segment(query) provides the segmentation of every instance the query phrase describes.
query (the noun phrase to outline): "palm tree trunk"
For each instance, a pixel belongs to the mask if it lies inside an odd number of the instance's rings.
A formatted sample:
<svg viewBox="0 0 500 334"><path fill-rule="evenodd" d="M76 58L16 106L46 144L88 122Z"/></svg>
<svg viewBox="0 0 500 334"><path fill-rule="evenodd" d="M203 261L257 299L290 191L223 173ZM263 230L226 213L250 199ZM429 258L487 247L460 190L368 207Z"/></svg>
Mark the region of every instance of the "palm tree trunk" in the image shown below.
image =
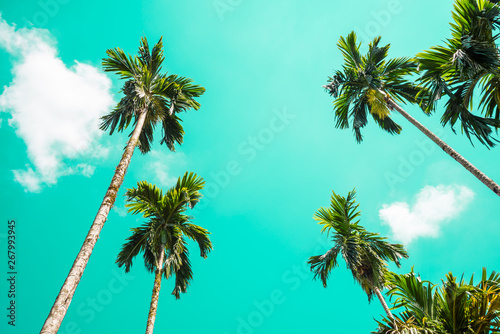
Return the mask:
<svg viewBox="0 0 500 334"><path fill-rule="evenodd" d="M393 320L394 322L394 318L387 305L378 287L373 287L372 290L374 291L382 305L389 319Z"/></svg>
<svg viewBox="0 0 500 334"><path fill-rule="evenodd" d="M153 289L147 323L146 334L152 334L153 332L156 315L159 296L161 285L162 273L164 258L164 247L162 244L161 248L161 252L159 262L155 274L154 288Z"/></svg>
<svg viewBox="0 0 500 334"><path fill-rule="evenodd" d="M396 110L405 118L422 132L429 138L434 142L444 151L448 154L476 177L480 181L493 191L496 195L500 196L500 186L473 165L457 152L424 126L411 116L384 92L379 90L379 92L384 95L389 106L390 107Z"/></svg>
<svg viewBox="0 0 500 334"><path fill-rule="evenodd" d="M67 277L44 324L40 334L56 334L59 329L81 278L100 233L107 218L109 212L115 201L119 189L123 182L125 174L136 146L147 115L146 110L142 110L138 118L137 123L116 170L109 187L99 209L92 225L79 252Z"/></svg>

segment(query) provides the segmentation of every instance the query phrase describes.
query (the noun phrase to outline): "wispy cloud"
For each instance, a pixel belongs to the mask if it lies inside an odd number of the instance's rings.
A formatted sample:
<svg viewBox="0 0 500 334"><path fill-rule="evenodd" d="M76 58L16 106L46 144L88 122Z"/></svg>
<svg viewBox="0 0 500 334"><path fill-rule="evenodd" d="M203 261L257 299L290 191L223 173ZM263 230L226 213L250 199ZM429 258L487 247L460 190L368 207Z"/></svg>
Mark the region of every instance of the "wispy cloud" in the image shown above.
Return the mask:
<svg viewBox="0 0 500 334"><path fill-rule="evenodd" d="M128 212L128 209L124 207L119 206L121 207L115 205L114 204L113 209L118 215L118 216L122 217L126 217Z"/></svg>
<svg viewBox="0 0 500 334"><path fill-rule="evenodd" d="M163 146L160 150L153 150L148 154L146 166L144 170L149 179L145 179L149 182L155 183L158 187L166 189L175 185L179 176L182 175L171 175L172 166L175 169L180 166L185 165L186 157L182 152L177 152L175 153L167 151Z"/></svg>
<svg viewBox="0 0 500 334"><path fill-rule="evenodd" d="M0 99L1 110L10 112L9 125L16 129L16 134L24 140L31 163L23 170L14 170L15 180L25 187L26 191L40 192L44 185L54 185L61 176L78 173L87 176L92 175L94 167L87 164L78 164L79 159L87 159L105 155L107 151L98 145L97 140L101 133L98 127L100 117L109 111L113 104L113 99L110 92L111 82L108 77L93 66L75 61L74 65L67 67L58 56L54 40L46 30L33 28L16 29L15 25L10 25L0 17L0 46L9 52L14 60L12 71L13 78L9 86L5 87Z"/></svg>
<svg viewBox="0 0 500 334"><path fill-rule="evenodd" d="M424 187L416 196L412 206L406 202L396 202L389 205L384 204L382 209L379 212L379 217L385 224L389 225L395 239L407 244L420 237L438 237L443 224L458 216L467 206L472 201L474 194L470 189L464 186L454 185L439 185L435 187L431 186Z"/></svg>

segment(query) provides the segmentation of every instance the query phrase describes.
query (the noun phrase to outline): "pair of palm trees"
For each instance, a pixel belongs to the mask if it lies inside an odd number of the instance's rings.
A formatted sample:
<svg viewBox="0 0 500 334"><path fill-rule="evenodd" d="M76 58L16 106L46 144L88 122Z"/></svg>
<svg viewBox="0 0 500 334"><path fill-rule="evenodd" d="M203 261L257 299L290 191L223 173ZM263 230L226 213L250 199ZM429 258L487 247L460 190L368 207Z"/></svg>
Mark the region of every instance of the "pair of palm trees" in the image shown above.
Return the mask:
<svg viewBox="0 0 500 334"><path fill-rule="evenodd" d="M375 38L369 45L367 55L362 55L354 32L340 38L338 46L344 57L344 66L330 77L328 83L324 86L335 99L334 103L336 122L336 127L343 129L352 125L357 143L362 141L361 129L367 125L369 113L382 129L392 134L399 134L402 128L390 118L390 114L394 109L398 112L495 193L500 197L500 186L482 172L406 112L398 103L407 102L419 105L429 115L436 109L436 103L443 95L448 98L441 121L443 125L450 124L452 129L459 119L462 130L470 140L472 135L488 147L493 147L497 141L492 134L500 128L500 53L495 43L499 35L492 33L494 29L500 28L500 10L498 6L486 0L456 0L453 15L452 38L448 39L445 46L437 46L419 54L414 58L403 58L386 59L390 45L380 46L380 37ZM473 106L473 96L478 87L482 88L479 107L484 117L477 116L469 111ZM408 81L408 75L421 74L416 83Z"/></svg>
<svg viewBox="0 0 500 334"><path fill-rule="evenodd" d="M438 287L417 277L413 271L408 274L401 275L390 272L387 267L387 262L392 261L399 267L401 258L407 258L408 254L402 245L389 243L377 234L366 231L359 223L360 212L355 201L355 191L353 190L345 197L333 193L330 208L320 208L313 217L322 227L322 233L326 232L332 239L334 246L324 254L310 257L309 262L315 278L320 278L325 288L332 269L338 266L338 255L342 256L355 281L361 286L371 302L373 294L377 295L387 315L378 323L379 327L375 334L481 334L500 333L500 274L493 271L489 276L484 267L479 284L474 284L473 276L467 284L462 278L459 282L451 273L447 275L442 287ZM395 299L393 308L388 307L380 291L385 288L390 288L386 295ZM404 309L395 317L389 309Z"/></svg>
<svg viewBox="0 0 500 334"><path fill-rule="evenodd" d="M184 132L178 113L191 109L199 110L200 104L195 100L206 91L203 87L193 84L191 79L176 75L169 75L161 72L164 59L162 38L150 49L147 39L143 38L140 44L138 55L133 57L124 53L120 48L107 50L108 57L103 60L104 71L118 73L121 79L126 80L122 90L124 96L112 112L102 118L101 130L125 131L132 123L134 127L117 168L91 227L67 277L41 330L41 334L55 334L59 329L111 208L113 206L136 146L144 154L150 151L154 128L161 123L162 131L161 144L166 144L171 151L175 151L175 143L182 144ZM145 182L138 183L138 187L127 192L128 199L133 213L141 213L151 220L145 225L135 230L118 256L117 263L129 270L134 256L140 251L144 252L146 268L155 272L155 285L148 322L147 333L152 333L152 329L162 274L167 278L175 274L176 280L174 294L178 298L180 292L185 292L188 282L192 277L184 235L199 242L202 257L206 257L212 246L207 236L208 232L202 228L189 223L189 218L184 213L185 205L194 206L200 198L199 191L205 182L194 174L186 174L165 195L157 188Z"/></svg>

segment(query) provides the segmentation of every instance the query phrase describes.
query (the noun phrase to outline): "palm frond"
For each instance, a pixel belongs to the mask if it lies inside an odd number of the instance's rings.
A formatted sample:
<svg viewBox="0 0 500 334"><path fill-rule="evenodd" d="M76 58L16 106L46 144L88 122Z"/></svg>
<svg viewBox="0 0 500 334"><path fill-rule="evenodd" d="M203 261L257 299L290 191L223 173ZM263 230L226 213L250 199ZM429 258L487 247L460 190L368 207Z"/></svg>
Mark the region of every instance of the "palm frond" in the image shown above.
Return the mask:
<svg viewBox="0 0 500 334"><path fill-rule="evenodd" d="M194 241L196 241L200 249L200 257L206 258L208 254L213 248L212 244L208 236L210 233L205 229L199 226L190 223L186 223L179 225L180 229L181 229L183 234Z"/></svg>
<svg viewBox="0 0 500 334"><path fill-rule="evenodd" d="M323 255L311 256L307 263L311 265L311 269L314 273L314 279L320 278L322 282L324 287L326 288L328 278L332 269L338 266L337 257L340 251L340 246L336 245L324 254Z"/></svg>
<svg viewBox="0 0 500 334"><path fill-rule="evenodd" d="M108 49L106 53L109 57L102 60L102 65L105 72L113 72L119 74L121 79L134 79L138 77L139 71L139 63L137 58L126 54L121 48L116 48L112 49Z"/></svg>
<svg viewBox="0 0 500 334"><path fill-rule="evenodd" d="M356 33L352 32L346 37L348 38L340 37L338 44L337 43L338 47L342 53L345 61L348 66L354 69L359 69L361 66L361 56L359 52L360 44L357 43L357 38Z"/></svg>

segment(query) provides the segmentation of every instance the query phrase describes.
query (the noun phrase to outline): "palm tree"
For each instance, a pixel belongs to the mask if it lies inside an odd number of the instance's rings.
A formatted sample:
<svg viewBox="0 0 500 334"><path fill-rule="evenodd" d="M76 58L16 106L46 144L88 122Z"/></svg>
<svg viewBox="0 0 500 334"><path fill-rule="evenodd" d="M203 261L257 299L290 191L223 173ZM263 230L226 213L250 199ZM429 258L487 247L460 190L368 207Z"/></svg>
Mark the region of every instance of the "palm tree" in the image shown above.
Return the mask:
<svg viewBox="0 0 500 334"><path fill-rule="evenodd" d="M427 51L417 54L421 76L419 80L431 93L426 96L427 112L431 112L435 107L436 101L443 96L448 98L441 120L442 125L450 124L453 130L456 122L460 120L462 132L471 140L471 135L475 136L481 143L488 147L493 147L498 140L492 136L494 130L500 127L500 57L500 53L495 42L500 34L493 34L493 30L500 28L500 8L488 0L456 0L452 14L453 20L451 27L452 37L447 39L444 46L436 46ZM469 111L473 109L473 96L477 87L482 87L479 108L485 117L475 115Z"/></svg>
<svg viewBox="0 0 500 334"><path fill-rule="evenodd" d="M116 130L121 132L127 129L133 120L134 127L120 161L92 225L49 314L41 331L42 334L54 334L58 331L99 236L110 210L113 205L136 146L139 146L141 153L147 153L150 149L155 126L160 123L162 127L162 142L173 152L175 143L182 144L184 132L177 113L191 109L199 110L200 104L194 99L204 94L205 88L192 84L192 80L188 78L161 73L162 65L164 60L162 39L150 50L146 37L141 39L138 56L127 55L119 48L111 49L106 51L108 58L103 59L103 66L105 71L118 73L122 79L126 80L122 90L124 96L112 112L102 118L101 129L106 130L110 129L110 135Z"/></svg>
<svg viewBox="0 0 500 334"><path fill-rule="evenodd" d="M411 116L399 106L398 102L418 103L425 111L425 88L408 82L404 77L417 71L417 63L410 58L397 58L386 60L387 55L390 45L379 47L380 37L375 38L369 45L368 53L362 57L360 53L360 46L357 42L356 33L352 32L345 38L341 36L338 45L344 57L344 64L342 70L335 73L324 86L335 99L334 104L336 123L336 127L341 129L348 128L351 121L357 143L362 141L361 129L367 125L369 113L382 129L392 134L399 134L402 128L390 118L391 110L396 110L405 118L495 193L500 197L500 186L474 166L448 145Z"/></svg>
<svg viewBox="0 0 500 334"><path fill-rule="evenodd" d="M126 194L129 210L133 214L141 213L147 220L142 226L132 229L132 235L127 240L117 257L116 263L121 267L125 266L125 271L129 272L133 260L139 253L143 253L144 263L147 270L155 273L154 285L148 318L146 333L153 333L162 276L167 279L175 275L175 286L172 294L178 299L181 293L185 293L193 274L188 255L186 237L198 243L202 257L206 258L212 248L212 244L208 236L210 233L205 229L190 222L191 218L185 214L187 207L193 208L202 195L198 192L203 188L204 180L192 173L185 173L183 177L178 179L176 186L169 189L165 194L155 186L144 181L137 183L137 188L129 189Z"/></svg>
<svg viewBox="0 0 500 334"><path fill-rule="evenodd" d="M358 211L359 204L356 204L355 199L356 191L349 192L346 198L333 193L331 200L331 204L329 208L322 207L315 213L314 218L322 227L321 233L326 231L328 236L331 235L334 246L324 254L310 257L308 262L311 266L315 279L320 278L325 288L327 284L327 280L332 269L338 266L337 258L340 253L345 261L347 267L351 272L355 281L358 282L367 295L370 302L374 292L380 301L388 317L392 319L392 315L380 291L385 287L387 271L387 261L392 261L399 267L401 258L407 258L408 254L402 245L388 243L384 237L380 237L377 233L367 232L364 227L359 224L360 211Z"/></svg>
<svg viewBox="0 0 500 334"><path fill-rule="evenodd" d="M447 334L461 334L465 333L478 334L500 333L500 275L493 270L488 276L484 267L479 283L475 285L473 275L468 283L462 279L458 281L452 273L447 274L442 286L438 287L430 282L421 280L413 271L408 274L402 275L391 273L388 277L388 284L390 288L388 295L395 298L393 309L402 309L401 313L395 316L395 320L391 319L383 319L379 324L378 331L373 333L386 334L412 333Z"/></svg>

